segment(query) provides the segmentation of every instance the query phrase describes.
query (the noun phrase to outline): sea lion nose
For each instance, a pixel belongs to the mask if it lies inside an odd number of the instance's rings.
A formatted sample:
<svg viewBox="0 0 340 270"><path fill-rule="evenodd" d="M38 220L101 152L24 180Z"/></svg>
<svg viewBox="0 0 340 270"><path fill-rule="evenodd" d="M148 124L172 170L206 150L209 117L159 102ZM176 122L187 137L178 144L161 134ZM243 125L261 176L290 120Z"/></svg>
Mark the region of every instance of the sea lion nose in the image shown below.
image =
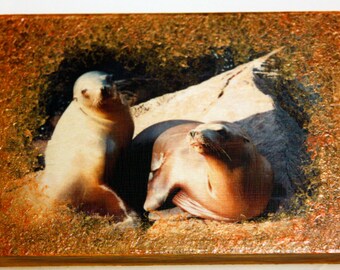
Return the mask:
<svg viewBox="0 0 340 270"><path fill-rule="evenodd" d="M101 93L103 98L106 98L111 96L112 95L111 90L109 87L105 86L101 88Z"/></svg>
<svg viewBox="0 0 340 270"><path fill-rule="evenodd" d="M197 131L193 130L189 132L190 135L193 139L197 133Z"/></svg>

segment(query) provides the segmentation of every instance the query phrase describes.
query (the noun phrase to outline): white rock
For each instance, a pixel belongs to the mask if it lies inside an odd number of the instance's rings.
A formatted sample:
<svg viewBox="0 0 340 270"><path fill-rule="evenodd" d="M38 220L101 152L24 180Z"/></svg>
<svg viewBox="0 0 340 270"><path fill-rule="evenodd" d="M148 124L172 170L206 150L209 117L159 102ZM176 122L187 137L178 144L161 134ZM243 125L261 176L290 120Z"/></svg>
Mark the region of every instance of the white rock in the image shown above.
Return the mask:
<svg viewBox="0 0 340 270"><path fill-rule="evenodd" d="M262 68L268 58L279 51L277 50L269 54L248 63L239 66L232 70L225 72L199 84L179 91L149 100L132 108L135 124L135 136L150 125L167 120L179 119L203 121L203 122L221 120L238 123L248 132L258 149L271 162L275 175L275 182L278 187L283 187L281 197L290 198L294 193L295 187L303 184L304 178L300 166L304 158L307 158L304 147L304 141L305 135L295 120L277 104L275 96L271 96L268 87L257 74L260 74L275 78L275 72L266 73Z"/></svg>

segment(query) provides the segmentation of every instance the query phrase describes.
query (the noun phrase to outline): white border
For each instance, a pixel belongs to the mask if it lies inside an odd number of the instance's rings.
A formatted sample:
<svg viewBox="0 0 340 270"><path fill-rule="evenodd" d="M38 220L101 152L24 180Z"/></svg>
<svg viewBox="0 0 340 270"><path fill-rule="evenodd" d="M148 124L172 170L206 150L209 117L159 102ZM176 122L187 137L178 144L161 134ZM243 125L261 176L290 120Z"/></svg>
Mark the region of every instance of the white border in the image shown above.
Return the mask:
<svg viewBox="0 0 340 270"><path fill-rule="evenodd" d="M340 0L171 0L167 1L163 0L73 0L75 1L66 0L1 0L0 5L0 14L99 14L122 13L191 13L214 12L276 12L299 11L340 11Z"/></svg>
<svg viewBox="0 0 340 270"><path fill-rule="evenodd" d="M340 0L171 0L169 1L161 0L84 0L80 1L60 0L1 0L0 5L0 15L17 14L96 14L125 13L186 13L227 12L278 12L301 11L340 11ZM332 270L338 269L339 265L335 265L315 264L315 265L235 265L224 265L204 266L200 265L190 266L158 266L154 269L235 269L239 270L252 269L288 269L292 270L299 269L305 269L318 270L323 269ZM99 266L95 267L92 266L91 269L153 269L154 267L150 266L108 267ZM78 267L34 267L32 269L75 269ZM89 267L83 267L80 269L90 269Z"/></svg>

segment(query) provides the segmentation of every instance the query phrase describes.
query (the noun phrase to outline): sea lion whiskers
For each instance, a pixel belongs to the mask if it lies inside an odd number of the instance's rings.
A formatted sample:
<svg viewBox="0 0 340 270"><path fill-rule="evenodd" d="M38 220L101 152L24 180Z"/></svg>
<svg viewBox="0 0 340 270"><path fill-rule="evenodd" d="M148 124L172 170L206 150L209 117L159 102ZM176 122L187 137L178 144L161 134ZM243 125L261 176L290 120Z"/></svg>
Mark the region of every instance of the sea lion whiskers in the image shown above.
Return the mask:
<svg viewBox="0 0 340 270"><path fill-rule="evenodd" d="M95 98L92 103L93 107L97 108L101 107L102 103L103 105L103 100L100 96L96 98Z"/></svg>
<svg viewBox="0 0 340 270"><path fill-rule="evenodd" d="M232 161L231 157L229 155L226 151L227 150L223 149L220 145L217 145L212 143L208 143L210 144L205 144L215 153L222 158L226 157L227 158L231 161Z"/></svg>
<svg viewBox="0 0 340 270"><path fill-rule="evenodd" d="M203 142L200 143L201 145L206 147L211 150L212 150L213 153L222 158L228 158L231 162L232 160L231 158L224 148L220 145L213 143L213 141L209 138L205 136L202 136Z"/></svg>
<svg viewBox="0 0 340 270"><path fill-rule="evenodd" d="M230 156L225 149L224 150L221 146L217 145L219 146L215 146L215 148L217 151L217 153L223 157L223 155L229 159L231 162L232 160Z"/></svg>

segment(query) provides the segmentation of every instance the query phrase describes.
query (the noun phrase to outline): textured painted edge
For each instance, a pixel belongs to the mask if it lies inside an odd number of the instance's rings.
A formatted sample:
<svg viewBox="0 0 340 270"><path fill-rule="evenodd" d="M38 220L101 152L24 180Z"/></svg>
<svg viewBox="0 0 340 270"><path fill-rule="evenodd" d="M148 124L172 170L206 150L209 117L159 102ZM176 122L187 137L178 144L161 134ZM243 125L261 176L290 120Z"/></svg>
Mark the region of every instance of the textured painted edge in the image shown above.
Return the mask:
<svg viewBox="0 0 340 270"><path fill-rule="evenodd" d="M325 263L329 264L340 263L340 253L334 253L328 254L325 253L321 254L230 254L226 255L204 254L170 255L129 255L85 256L14 256L0 257L0 267L19 266L74 266L97 265L162 265L209 264L282 264Z"/></svg>

